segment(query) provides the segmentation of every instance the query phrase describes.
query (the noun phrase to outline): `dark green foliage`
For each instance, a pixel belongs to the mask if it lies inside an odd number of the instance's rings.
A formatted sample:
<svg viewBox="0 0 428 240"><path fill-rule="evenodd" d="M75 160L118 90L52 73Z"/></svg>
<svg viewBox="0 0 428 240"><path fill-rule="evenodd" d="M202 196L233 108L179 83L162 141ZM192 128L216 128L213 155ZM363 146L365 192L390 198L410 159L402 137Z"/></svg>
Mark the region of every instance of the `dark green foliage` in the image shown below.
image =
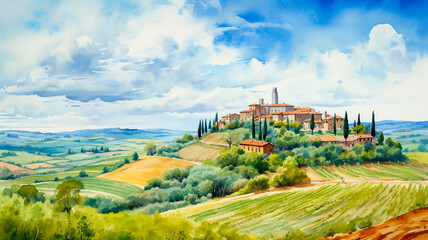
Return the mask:
<svg viewBox="0 0 428 240"><path fill-rule="evenodd" d="M256 136L255 129L255 124L254 117L254 113L253 111L252 119L252 123L251 127L252 131L252 137L254 140Z"/></svg>
<svg viewBox="0 0 428 240"><path fill-rule="evenodd" d="M128 158L125 158L124 160L124 164L129 164L130 162Z"/></svg>
<svg viewBox="0 0 428 240"><path fill-rule="evenodd" d="M265 142L267 137L268 131L267 122L265 118L263 129L263 139Z"/></svg>
<svg viewBox="0 0 428 240"><path fill-rule="evenodd" d="M371 131L371 136L375 137L376 133L375 126L375 115L373 110L372 114L372 118Z"/></svg>
<svg viewBox="0 0 428 240"><path fill-rule="evenodd" d="M358 115L357 122L357 126L360 125L361 125L360 116L360 112Z"/></svg>
<svg viewBox="0 0 428 240"><path fill-rule="evenodd" d="M345 116L344 123L343 131L345 140L347 139L349 135L349 131L348 118L347 112L345 112Z"/></svg>
<svg viewBox="0 0 428 240"><path fill-rule="evenodd" d="M202 135L201 122L202 121L199 121L198 130L198 138L200 139Z"/></svg>
<svg viewBox="0 0 428 240"><path fill-rule="evenodd" d="M333 129L335 137L337 133L336 118L336 112L334 115Z"/></svg>
<svg viewBox="0 0 428 240"><path fill-rule="evenodd" d="M314 116L315 115L311 114L310 125L310 127L312 135L313 135L313 131L315 127Z"/></svg>
<svg viewBox="0 0 428 240"><path fill-rule="evenodd" d="M139 158L139 156L137 152L134 152L132 159L134 161L138 160Z"/></svg>
<svg viewBox="0 0 428 240"><path fill-rule="evenodd" d="M212 120L209 120L208 129L211 129L212 128L211 121Z"/></svg>
<svg viewBox="0 0 428 240"><path fill-rule="evenodd" d="M261 141L263 137L262 132L262 122L263 121L259 120L259 132L258 136L260 137L258 137L260 141Z"/></svg>
<svg viewBox="0 0 428 240"><path fill-rule="evenodd" d="M86 170L81 170L79 174L79 177L88 177L88 174L84 171Z"/></svg>
<svg viewBox="0 0 428 240"><path fill-rule="evenodd" d="M37 197L38 191L35 186L31 185L22 185L18 191L17 193L26 200L27 203L30 202Z"/></svg>
<svg viewBox="0 0 428 240"><path fill-rule="evenodd" d="M290 131L290 127L289 118L287 115L287 123L286 121L287 125L285 126L287 126L287 130Z"/></svg>
<svg viewBox="0 0 428 240"><path fill-rule="evenodd" d="M109 168L108 167L104 167L103 169L103 173L105 173L109 172Z"/></svg>

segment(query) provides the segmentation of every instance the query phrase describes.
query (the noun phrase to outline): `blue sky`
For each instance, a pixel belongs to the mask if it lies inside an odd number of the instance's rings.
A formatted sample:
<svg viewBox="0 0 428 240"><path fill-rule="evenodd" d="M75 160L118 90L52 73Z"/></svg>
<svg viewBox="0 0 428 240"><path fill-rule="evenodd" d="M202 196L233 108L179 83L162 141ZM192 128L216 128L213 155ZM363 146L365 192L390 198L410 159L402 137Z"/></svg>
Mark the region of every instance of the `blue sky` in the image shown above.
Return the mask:
<svg viewBox="0 0 428 240"><path fill-rule="evenodd" d="M376 111L378 120L428 120L427 102L428 48L428 1L255 1L181 0L159 1L4 1L0 3L0 128L54 131L88 128L115 127L193 129L199 118L212 118L215 112L222 114L243 110L261 97L270 102L270 92L273 86L278 87L280 101L299 106L310 106L319 110L342 115L346 109L352 117L362 113L362 119L368 121L372 110Z"/></svg>

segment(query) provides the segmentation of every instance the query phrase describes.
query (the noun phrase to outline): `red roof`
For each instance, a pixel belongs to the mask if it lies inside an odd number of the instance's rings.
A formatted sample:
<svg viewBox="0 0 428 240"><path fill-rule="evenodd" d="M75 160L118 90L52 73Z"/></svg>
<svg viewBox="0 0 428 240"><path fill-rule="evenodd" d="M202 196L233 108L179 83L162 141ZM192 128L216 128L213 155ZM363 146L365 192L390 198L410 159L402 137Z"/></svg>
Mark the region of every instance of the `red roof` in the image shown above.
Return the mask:
<svg viewBox="0 0 428 240"><path fill-rule="evenodd" d="M320 120L314 120L315 123L322 123L322 121ZM310 118L305 120L303 121L305 122L310 122L311 119Z"/></svg>
<svg viewBox="0 0 428 240"><path fill-rule="evenodd" d="M267 142L258 141L252 140L247 140L242 142L241 141L240 145L257 146L262 147L268 145L272 145L271 143Z"/></svg>
<svg viewBox="0 0 428 240"><path fill-rule="evenodd" d="M362 134L357 136L359 138L371 138L373 137L369 134Z"/></svg>
<svg viewBox="0 0 428 240"><path fill-rule="evenodd" d="M265 116L261 116L260 118L272 118L272 115L263 115Z"/></svg>
<svg viewBox="0 0 428 240"><path fill-rule="evenodd" d="M252 112L252 110L244 110L242 111L239 112L242 113Z"/></svg>
<svg viewBox="0 0 428 240"><path fill-rule="evenodd" d="M250 105L248 106L257 106L259 105L255 103Z"/></svg>
<svg viewBox="0 0 428 240"><path fill-rule="evenodd" d="M229 114L222 117L223 119L223 117L227 117L235 115L239 115L240 114L232 113L234 114Z"/></svg>
<svg viewBox="0 0 428 240"><path fill-rule="evenodd" d="M334 116L332 116L324 118L324 120L329 120L334 118ZM336 119L345 119L339 116L336 116Z"/></svg>
<svg viewBox="0 0 428 240"><path fill-rule="evenodd" d="M328 135L307 135L307 136L311 141L315 141L316 138L320 138L322 142L335 142L340 141L332 136Z"/></svg>

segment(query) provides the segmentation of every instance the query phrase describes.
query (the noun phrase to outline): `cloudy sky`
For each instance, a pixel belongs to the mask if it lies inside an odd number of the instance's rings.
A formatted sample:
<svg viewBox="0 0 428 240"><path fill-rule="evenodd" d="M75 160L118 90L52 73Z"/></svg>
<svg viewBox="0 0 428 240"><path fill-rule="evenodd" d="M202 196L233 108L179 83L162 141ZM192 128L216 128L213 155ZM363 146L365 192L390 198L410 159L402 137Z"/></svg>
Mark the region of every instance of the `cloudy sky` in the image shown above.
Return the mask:
<svg viewBox="0 0 428 240"><path fill-rule="evenodd" d="M215 111L221 115L246 109L261 97L271 103L271 87L278 87L280 101L299 106L308 106L342 115L347 109L352 119L361 112L363 121L369 121L372 109L376 112L377 120L428 120L428 1L373 1L311 1L291 0L269 1L170 0L122 1L93 0L89 1L32 1L0 1L0 128L54 131L107 127L162 128L194 130L199 118L213 118Z"/></svg>

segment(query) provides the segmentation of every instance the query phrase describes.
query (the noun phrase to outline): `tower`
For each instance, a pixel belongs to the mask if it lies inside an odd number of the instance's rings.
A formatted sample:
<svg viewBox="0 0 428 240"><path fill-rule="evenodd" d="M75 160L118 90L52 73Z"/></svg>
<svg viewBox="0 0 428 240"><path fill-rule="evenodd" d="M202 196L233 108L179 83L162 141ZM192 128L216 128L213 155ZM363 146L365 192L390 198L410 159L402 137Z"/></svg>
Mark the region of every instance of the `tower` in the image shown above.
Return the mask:
<svg viewBox="0 0 428 240"><path fill-rule="evenodd" d="M272 104L278 104L278 96L277 87L273 87L272 94Z"/></svg>

